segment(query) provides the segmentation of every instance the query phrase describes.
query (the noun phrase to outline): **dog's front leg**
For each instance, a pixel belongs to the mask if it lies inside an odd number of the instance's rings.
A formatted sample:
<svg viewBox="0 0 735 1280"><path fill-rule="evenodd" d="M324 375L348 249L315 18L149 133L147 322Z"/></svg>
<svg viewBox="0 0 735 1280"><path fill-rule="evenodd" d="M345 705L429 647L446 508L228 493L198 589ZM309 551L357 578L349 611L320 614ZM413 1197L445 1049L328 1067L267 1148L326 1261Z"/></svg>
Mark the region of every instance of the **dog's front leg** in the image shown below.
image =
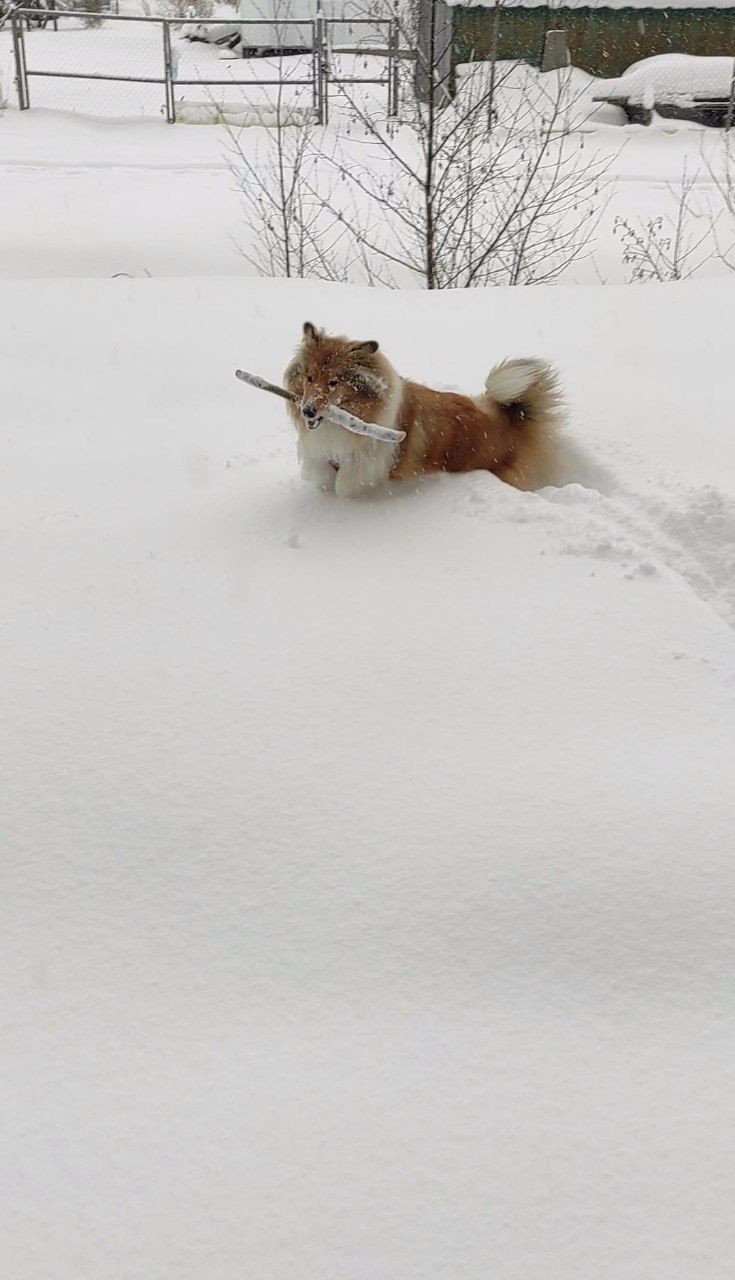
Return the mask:
<svg viewBox="0 0 735 1280"><path fill-rule="evenodd" d="M356 498L373 491L387 482L394 457L394 449L384 444L380 444L373 450L363 449L348 459L342 460L336 480L335 489L337 496L345 498Z"/></svg>
<svg viewBox="0 0 735 1280"><path fill-rule="evenodd" d="M366 479L362 469L353 465L343 463L336 475L334 489L338 497L349 499L357 498L368 492L374 487L374 483Z"/></svg>
<svg viewBox="0 0 735 1280"><path fill-rule="evenodd" d="M326 492L333 492L335 488L335 481L338 473L332 463L319 458L311 458L302 456L300 460L300 468L303 479Z"/></svg>

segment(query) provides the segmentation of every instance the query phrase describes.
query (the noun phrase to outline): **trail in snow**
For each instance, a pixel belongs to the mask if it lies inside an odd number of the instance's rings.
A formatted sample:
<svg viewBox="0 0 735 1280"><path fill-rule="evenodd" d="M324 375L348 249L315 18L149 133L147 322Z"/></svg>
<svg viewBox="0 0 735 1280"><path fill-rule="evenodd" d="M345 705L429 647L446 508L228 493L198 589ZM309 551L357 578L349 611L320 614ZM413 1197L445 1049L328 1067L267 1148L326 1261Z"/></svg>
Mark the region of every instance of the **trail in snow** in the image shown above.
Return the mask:
<svg viewBox="0 0 735 1280"><path fill-rule="evenodd" d="M637 485L623 479L613 458L609 464L594 460L579 442L568 436L561 441L555 483L534 494L488 491L484 476L468 479L457 504L483 512L492 520L547 524L556 537L552 550L560 554L585 557L618 563L625 577L665 572L677 579L730 626L735 628L735 498L712 484L693 486L646 476L643 460L639 460L640 481ZM627 475L635 474L636 462L628 459Z"/></svg>
<svg viewBox="0 0 735 1280"><path fill-rule="evenodd" d="M735 500L714 485L695 487L650 481L637 488L614 480L607 492L574 483L542 494L545 500L568 510L562 524L560 550L569 554L582 554L618 562L627 573L651 573L663 568L683 580L699 599L712 607L730 626L735 626Z"/></svg>
<svg viewBox="0 0 735 1280"><path fill-rule="evenodd" d="M575 554L587 554L620 562L627 571L649 573L661 566L683 580L700 600L708 604L731 626L735 626L735 502L715 486L693 489L683 485L672 487L650 484L643 490L636 491L624 486L599 501L592 493L587 500L588 517L576 534L573 530L562 549ZM563 489L553 501L575 504L575 496Z"/></svg>

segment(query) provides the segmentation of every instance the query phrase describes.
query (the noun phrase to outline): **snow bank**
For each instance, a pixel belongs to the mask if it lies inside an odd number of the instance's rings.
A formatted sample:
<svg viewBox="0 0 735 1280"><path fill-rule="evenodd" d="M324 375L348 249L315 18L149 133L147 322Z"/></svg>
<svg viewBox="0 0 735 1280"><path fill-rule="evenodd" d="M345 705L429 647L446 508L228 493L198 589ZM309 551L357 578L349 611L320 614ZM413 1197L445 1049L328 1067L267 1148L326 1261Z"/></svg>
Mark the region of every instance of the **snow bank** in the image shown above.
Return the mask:
<svg viewBox="0 0 735 1280"><path fill-rule="evenodd" d="M683 54L665 54L645 59L631 66L620 78L595 81L595 92L613 96L618 95L628 99L631 103L652 106L657 102L691 101L696 98L727 98L731 92L735 64L732 57L705 57Z"/></svg>
<svg viewBox="0 0 735 1280"><path fill-rule="evenodd" d="M0 1251L7 1276L60 1280L457 1280L579 1277L726 1280L732 1254L732 1082L733 710L732 559L735 534L735 458L729 385L731 285L652 290L520 290L430 297L257 281L6 282L0 319L4 859L0 863L3 1213ZM277 377L306 317L381 342L401 369L439 384L476 387L499 356L540 353L559 362L574 411L562 487L522 496L485 475L443 479L349 506L301 485L283 408L233 379L237 363Z"/></svg>
<svg viewBox="0 0 735 1280"><path fill-rule="evenodd" d="M250 251L259 229L248 224L232 174L233 145L224 125L171 127L161 121L100 119L34 108L28 112L7 111L0 121L0 278L115 276L249 275L254 270L239 248ZM720 246L725 250L735 238L735 218L725 212L710 175L726 186L728 158L723 131L666 121L651 129L606 127L602 119L625 119L621 109L599 104L592 120L592 98L599 83L577 71L570 74L569 108L564 113L578 130L568 143L571 157L583 147L591 163L609 163L610 187L590 192L590 206L601 214L590 257L570 267L565 283L620 283L630 275L613 227L618 216L640 226L659 215L668 228L677 216L682 173L694 182L693 205L696 211L687 228L696 241L715 218ZM268 115L262 108L238 117L250 126L238 135L253 160L265 165L273 138ZM502 84L503 109L510 115L519 99L544 110L544 101L534 95L540 79L520 71ZM716 275L727 270L712 254L717 248L711 233L701 247L702 273ZM340 132L341 143L355 164L364 160L364 143L359 135ZM469 87L487 68L462 69L460 81ZM329 168L316 166L314 175L327 191L331 180ZM325 147L332 145L335 134L327 133Z"/></svg>

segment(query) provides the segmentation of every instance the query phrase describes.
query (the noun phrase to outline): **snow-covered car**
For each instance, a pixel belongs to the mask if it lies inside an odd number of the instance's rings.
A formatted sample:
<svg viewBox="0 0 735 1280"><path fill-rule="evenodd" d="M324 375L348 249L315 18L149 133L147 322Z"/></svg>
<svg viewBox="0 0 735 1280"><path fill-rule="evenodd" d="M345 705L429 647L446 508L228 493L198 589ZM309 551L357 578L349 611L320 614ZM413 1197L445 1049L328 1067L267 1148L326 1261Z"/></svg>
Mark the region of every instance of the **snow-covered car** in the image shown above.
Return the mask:
<svg viewBox="0 0 735 1280"><path fill-rule="evenodd" d="M662 116L695 120L705 124L720 126L735 118L735 60L731 57L709 57L672 53L648 58L634 64L618 78L599 81L593 100L613 103L622 107L632 123L650 124L655 112Z"/></svg>

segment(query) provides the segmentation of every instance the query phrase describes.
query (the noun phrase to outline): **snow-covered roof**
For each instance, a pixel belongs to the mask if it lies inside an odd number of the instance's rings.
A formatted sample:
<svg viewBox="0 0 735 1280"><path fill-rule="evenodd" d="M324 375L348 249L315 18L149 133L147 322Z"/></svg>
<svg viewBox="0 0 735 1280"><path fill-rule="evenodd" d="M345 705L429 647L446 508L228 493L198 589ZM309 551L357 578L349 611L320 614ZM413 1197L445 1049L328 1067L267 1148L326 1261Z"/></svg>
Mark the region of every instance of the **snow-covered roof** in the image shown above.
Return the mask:
<svg viewBox="0 0 735 1280"><path fill-rule="evenodd" d="M607 9L662 9L685 10L730 9L735 10L735 0L561 0L561 3L553 4L551 8L571 9L578 8ZM502 0L502 8L548 8L548 0ZM496 0L446 0L450 6L461 5L465 7L482 7L493 8Z"/></svg>

